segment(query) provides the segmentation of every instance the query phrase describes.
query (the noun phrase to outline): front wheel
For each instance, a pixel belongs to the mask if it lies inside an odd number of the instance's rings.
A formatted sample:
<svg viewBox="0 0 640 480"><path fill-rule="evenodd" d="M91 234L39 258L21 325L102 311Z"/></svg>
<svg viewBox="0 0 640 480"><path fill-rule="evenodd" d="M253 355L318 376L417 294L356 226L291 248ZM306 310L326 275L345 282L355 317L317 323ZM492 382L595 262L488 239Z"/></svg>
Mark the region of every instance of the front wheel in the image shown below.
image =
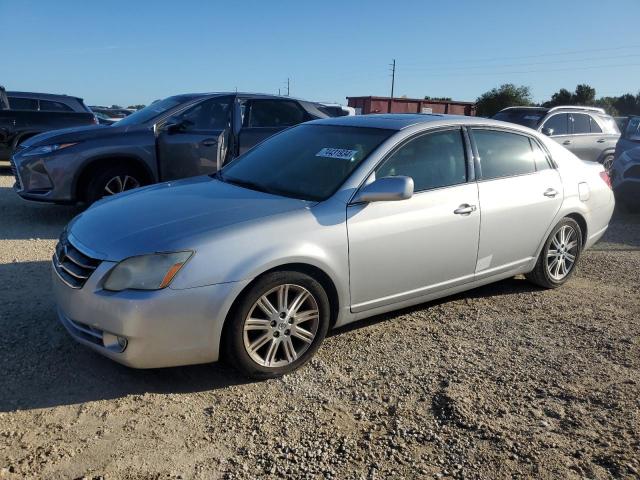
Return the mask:
<svg viewBox="0 0 640 480"><path fill-rule="evenodd" d="M299 272L286 271L270 273L261 278L242 298L229 319L230 323L223 339L229 358L242 373L252 378L268 378L280 376L299 368L309 360L317 350L326 335L330 319L329 299L321 284L311 277Z"/></svg>
<svg viewBox="0 0 640 480"><path fill-rule="evenodd" d="M87 203L91 204L104 197L113 195L142 186L142 181L137 171L134 169L125 165L114 165L110 167L103 168L95 172L86 186L84 198Z"/></svg>
<svg viewBox="0 0 640 480"><path fill-rule="evenodd" d="M581 252L582 244L582 232L577 222L571 218L565 217L552 231L546 241L533 271L526 274L526 278L533 283L545 288L557 288L565 283L573 273Z"/></svg>

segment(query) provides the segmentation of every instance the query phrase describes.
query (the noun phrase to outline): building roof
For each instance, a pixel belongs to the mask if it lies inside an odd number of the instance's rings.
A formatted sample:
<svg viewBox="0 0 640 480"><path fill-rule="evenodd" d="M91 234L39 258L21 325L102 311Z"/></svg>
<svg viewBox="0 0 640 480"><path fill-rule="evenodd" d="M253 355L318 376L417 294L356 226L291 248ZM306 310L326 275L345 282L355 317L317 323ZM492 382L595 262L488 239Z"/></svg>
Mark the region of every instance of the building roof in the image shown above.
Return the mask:
<svg viewBox="0 0 640 480"><path fill-rule="evenodd" d="M395 103L396 101L417 102L424 102L436 104L448 104L471 105L475 105L475 102L452 100L440 100L420 98L392 97L393 99L391 97L377 96L347 96L347 100L354 99L365 99L386 101L393 100Z"/></svg>

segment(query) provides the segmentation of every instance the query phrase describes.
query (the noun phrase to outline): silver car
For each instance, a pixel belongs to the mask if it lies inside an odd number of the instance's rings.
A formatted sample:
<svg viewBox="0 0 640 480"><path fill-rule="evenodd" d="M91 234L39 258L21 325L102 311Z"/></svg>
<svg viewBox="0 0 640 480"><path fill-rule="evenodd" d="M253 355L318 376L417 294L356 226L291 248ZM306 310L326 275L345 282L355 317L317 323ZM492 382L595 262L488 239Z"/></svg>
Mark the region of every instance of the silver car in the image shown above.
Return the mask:
<svg viewBox="0 0 640 480"><path fill-rule="evenodd" d="M607 175L600 164L582 162L554 141L530 129L493 120L441 115L373 115L331 118L298 125L272 137L227 165L218 174L150 186L102 200L73 220L64 231L53 258L53 284L60 320L75 340L116 361L137 368L165 367L228 359L247 375L259 378L278 376L300 367L316 352L328 330L357 320L442 297L520 274L544 288L560 287L571 275L582 251L595 243L605 232L615 204Z"/></svg>

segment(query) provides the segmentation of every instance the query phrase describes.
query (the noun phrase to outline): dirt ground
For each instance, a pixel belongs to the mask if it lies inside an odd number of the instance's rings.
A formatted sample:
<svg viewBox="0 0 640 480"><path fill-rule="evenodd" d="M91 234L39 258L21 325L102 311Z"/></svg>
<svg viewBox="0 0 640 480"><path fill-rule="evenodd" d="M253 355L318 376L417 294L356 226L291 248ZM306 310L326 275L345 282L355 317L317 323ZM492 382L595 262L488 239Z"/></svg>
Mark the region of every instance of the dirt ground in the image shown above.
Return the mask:
<svg viewBox="0 0 640 480"><path fill-rule="evenodd" d="M49 285L49 261L58 234L78 208L31 204L20 200L10 188L11 180L6 170L0 175L0 479L27 478L157 479L289 477L350 479L369 478L639 478L640 470L640 216L616 215L605 239L585 254L573 280L558 290L544 292L518 277L433 303L368 320L340 330L328 337L312 363L298 372L278 380L249 383L222 364L147 371L132 370L109 361L73 342L56 320Z"/></svg>

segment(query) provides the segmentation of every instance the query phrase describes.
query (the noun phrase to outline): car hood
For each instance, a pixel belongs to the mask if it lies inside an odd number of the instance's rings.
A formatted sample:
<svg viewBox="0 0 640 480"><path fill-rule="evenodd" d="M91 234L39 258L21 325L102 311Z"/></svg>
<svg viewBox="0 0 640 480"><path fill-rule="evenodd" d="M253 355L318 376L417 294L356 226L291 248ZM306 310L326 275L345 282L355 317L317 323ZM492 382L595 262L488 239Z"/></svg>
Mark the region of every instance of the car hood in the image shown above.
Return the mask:
<svg viewBox="0 0 640 480"><path fill-rule="evenodd" d="M81 126L55 130L48 131L34 136L21 143L21 147L26 148L59 143L70 143L83 141L89 139L93 140L108 137L121 135L129 130L132 127L119 127L115 124L113 125L97 125Z"/></svg>
<svg viewBox="0 0 640 480"><path fill-rule="evenodd" d="M259 219L310 206L311 202L268 194L243 188L208 177L195 177L190 179L153 185L102 200L73 220L66 229L76 246L91 256L105 260L119 261L130 256L165 251L196 249L198 242L205 240L216 230L236 224Z"/></svg>

